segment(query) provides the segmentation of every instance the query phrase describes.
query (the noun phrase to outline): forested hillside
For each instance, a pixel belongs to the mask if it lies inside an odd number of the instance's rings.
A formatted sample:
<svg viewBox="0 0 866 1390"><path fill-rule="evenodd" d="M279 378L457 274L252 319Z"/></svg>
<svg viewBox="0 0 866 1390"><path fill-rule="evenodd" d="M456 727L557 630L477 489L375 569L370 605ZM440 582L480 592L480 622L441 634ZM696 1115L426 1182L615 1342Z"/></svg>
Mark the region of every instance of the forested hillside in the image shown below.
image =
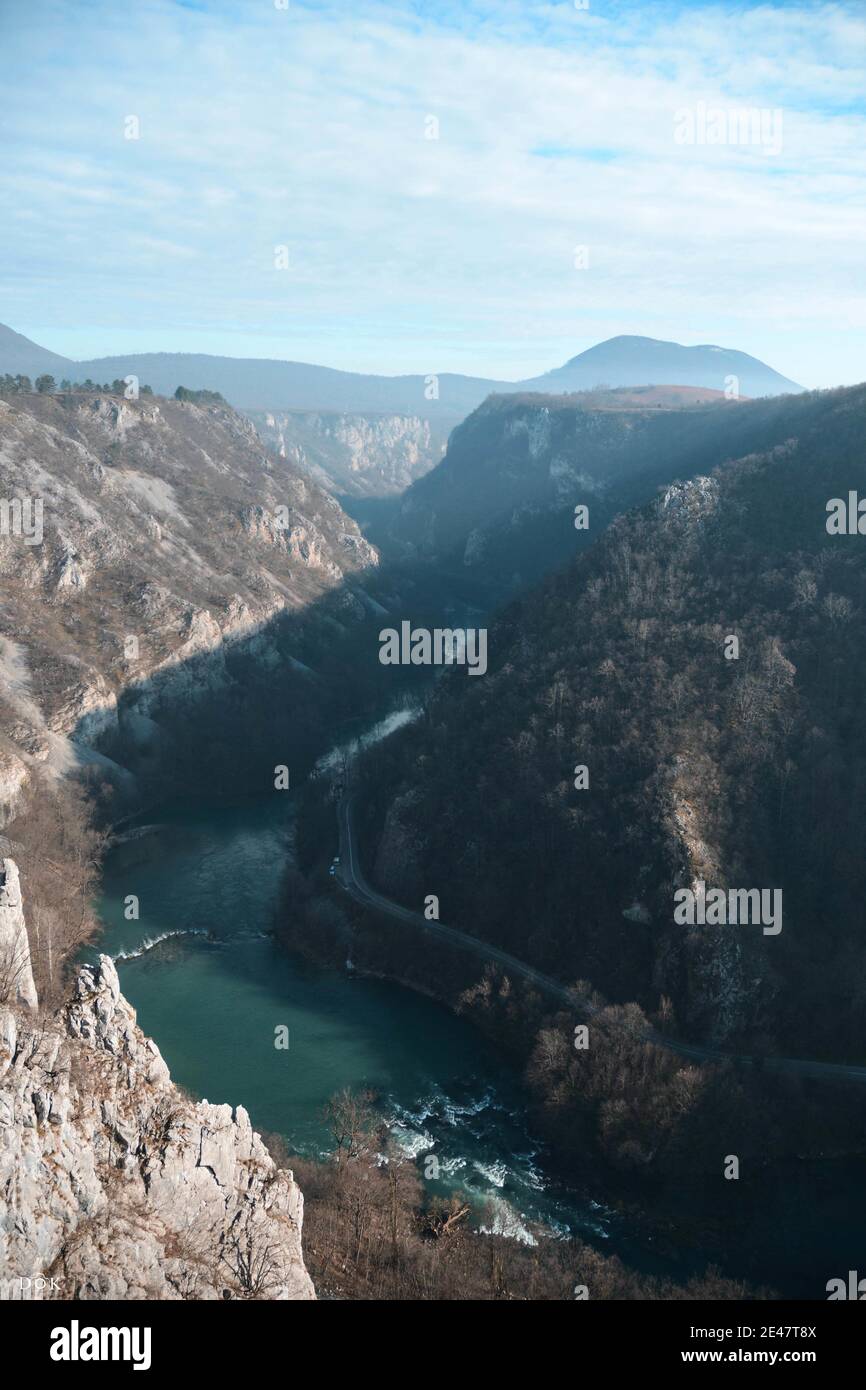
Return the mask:
<svg viewBox="0 0 866 1390"><path fill-rule="evenodd" d="M779 402L765 425L781 438L777 446L739 458L688 484L669 486L658 500L618 520L596 545L524 601L513 604L489 634L490 671L482 681L448 674L422 720L369 755L362 786L369 870L380 887L416 907L429 892L440 895L442 920L485 936L565 981L584 978L614 1001L635 1001L690 1037L860 1061L866 1053L866 944L861 823L866 795L866 742L860 717L866 662L866 562L863 536L827 534L827 501L866 487L863 435L866 387ZM673 892L697 879L714 886L782 888L785 924L777 936L755 926L683 927L673 920ZM588 788L575 787L577 767L587 767Z"/></svg>
<svg viewBox="0 0 866 1390"><path fill-rule="evenodd" d="M525 589L598 538L614 516L651 498L656 488L674 478L707 472L728 460L783 444L790 434L809 429L828 410L828 397L815 393L750 401L729 399L712 392L663 387L557 396L518 394L491 397L452 433L443 462L407 489L391 529L390 542L437 565L460 568L508 595ZM588 509L577 528L575 507Z"/></svg>

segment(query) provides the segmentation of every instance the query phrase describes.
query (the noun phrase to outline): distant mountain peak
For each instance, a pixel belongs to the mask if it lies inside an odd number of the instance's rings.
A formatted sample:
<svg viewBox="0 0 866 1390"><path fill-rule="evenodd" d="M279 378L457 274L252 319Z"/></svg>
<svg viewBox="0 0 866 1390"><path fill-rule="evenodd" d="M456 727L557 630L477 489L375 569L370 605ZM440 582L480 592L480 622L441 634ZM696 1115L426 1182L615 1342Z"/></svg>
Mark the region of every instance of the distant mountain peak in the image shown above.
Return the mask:
<svg viewBox="0 0 866 1390"><path fill-rule="evenodd" d="M112 380L133 372L160 394L172 395L177 386L217 390L233 405L243 410L319 410L368 415L400 414L443 421L449 428L476 408L491 392L543 391L557 393L592 390L602 384L612 387L657 386L699 387L717 391L728 390L728 377L737 377L739 394L752 397L798 392L804 389L762 362L738 350L709 344L690 347L641 335L617 335L592 346L555 369L527 381L505 382L441 372L442 397L429 400L428 379L418 374L395 377L343 371L308 363L275 359L240 359L197 353L120 354L78 363L45 349L4 325L0 325L0 373L36 375L45 372L74 379Z"/></svg>
<svg viewBox="0 0 866 1390"><path fill-rule="evenodd" d="M73 365L69 359L46 349L4 324L0 324L0 373L8 372L13 375L32 375L36 373L64 371Z"/></svg>
<svg viewBox="0 0 866 1390"><path fill-rule="evenodd" d="M750 397L801 392L803 388L758 359L742 351L713 344L690 345L638 335L618 335L592 346L569 360L562 366L521 385L530 389L564 391L589 391L603 382L612 387L647 385L696 386L717 390L726 390L728 377L735 376L739 393Z"/></svg>

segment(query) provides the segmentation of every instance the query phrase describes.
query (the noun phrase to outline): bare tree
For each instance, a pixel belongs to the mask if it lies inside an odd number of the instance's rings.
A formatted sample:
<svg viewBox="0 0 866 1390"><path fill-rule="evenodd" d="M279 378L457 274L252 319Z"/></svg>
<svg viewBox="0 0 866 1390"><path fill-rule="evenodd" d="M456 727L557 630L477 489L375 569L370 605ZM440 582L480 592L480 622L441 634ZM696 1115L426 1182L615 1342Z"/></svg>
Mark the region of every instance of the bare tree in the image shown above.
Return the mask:
<svg viewBox="0 0 866 1390"><path fill-rule="evenodd" d="M370 1151L372 1143L375 1118L372 1108L374 1094L368 1090L355 1095L349 1088L345 1088L329 1100L324 1109L324 1118L334 1141L334 1150L338 1165L359 1157Z"/></svg>
<svg viewBox="0 0 866 1390"><path fill-rule="evenodd" d="M228 1268L243 1296L250 1299L267 1298L275 1292L281 1281L279 1266L276 1257L277 1247L256 1238L255 1233L248 1230L240 1234L231 1234L226 1248L221 1255L221 1261Z"/></svg>

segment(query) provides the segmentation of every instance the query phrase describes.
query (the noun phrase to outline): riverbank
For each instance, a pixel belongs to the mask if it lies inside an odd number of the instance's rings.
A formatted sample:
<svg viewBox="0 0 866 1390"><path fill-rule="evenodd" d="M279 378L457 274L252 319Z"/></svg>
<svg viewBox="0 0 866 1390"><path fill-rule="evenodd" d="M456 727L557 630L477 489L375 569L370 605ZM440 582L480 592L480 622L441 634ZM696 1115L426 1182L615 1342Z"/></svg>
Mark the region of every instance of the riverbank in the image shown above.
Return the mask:
<svg viewBox="0 0 866 1390"><path fill-rule="evenodd" d="M377 960L375 945L395 929L353 909L326 878L312 888L328 905L310 920L300 907L282 938L295 954L282 952L270 937L283 865L292 862L296 795L282 792L263 799L176 802L158 812L163 829L115 847L107 861L104 913L121 960L126 988L185 1086L249 1107L256 1127L281 1135L293 1153L314 1164L329 1153L321 1108L342 1087L374 1090L383 1102L380 1114L402 1159L423 1174L425 1158L437 1158L440 1176L425 1180L426 1200L470 1200L476 1223L529 1248L529 1240L575 1236L598 1250L613 1249L645 1277L674 1275L681 1282L726 1256L730 1273L806 1297L821 1296L815 1270L839 1258L839 1240L820 1250L819 1231L805 1259L788 1249L772 1260L773 1229L731 1254L731 1226L690 1216L685 1199L674 1215L653 1191L609 1171L590 1144L561 1143L561 1132L523 1086L527 1034L547 1016L537 1007L526 1028L516 1026L518 1002L478 988L478 975L461 963L453 975L413 942L410 970ZM391 712L356 737L319 755L320 772L414 716L418 706ZM333 806L301 829L318 840L325 864L337 846ZM752 1199L747 1208L790 1226L791 1211ZM121 907L130 893L140 899L140 917L127 923ZM287 1029L290 1045L283 1054L273 1046L276 1028ZM743 1203L731 1206L731 1218L743 1224ZM808 1202L808 1178L797 1191Z"/></svg>
<svg viewBox="0 0 866 1390"><path fill-rule="evenodd" d="M146 1030L157 1038L179 1080L198 1094L215 1094L248 1108L258 1126L282 1134L293 1151L312 1159L325 1153L327 1137L320 1112L332 1094L345 1086L376 1091L397 1144L414 1159L438 1145L443 1173L441 1192L450 1194L449 1175L462 1174L461 1184L479 1205L509 1193L521 1199L520 1221L544 1220L548 1213L535 1167L537 1146L520 1121L521 1098L507 1066L466 1021L392 982L368 980L345 969L320 968L287 955L270 936L283 859L290 851L292 806L275 799L220 808L188 801L164 808L158 829L116 846L106 858L99 910L105 928L99 945L117 958L124 986ZM139 917L131 922L124 915L129 897L138 899ZM274 1046L276 1028L288 1029L288 1048ZM593 1223L589 1208L580 1219Z"/></svg>

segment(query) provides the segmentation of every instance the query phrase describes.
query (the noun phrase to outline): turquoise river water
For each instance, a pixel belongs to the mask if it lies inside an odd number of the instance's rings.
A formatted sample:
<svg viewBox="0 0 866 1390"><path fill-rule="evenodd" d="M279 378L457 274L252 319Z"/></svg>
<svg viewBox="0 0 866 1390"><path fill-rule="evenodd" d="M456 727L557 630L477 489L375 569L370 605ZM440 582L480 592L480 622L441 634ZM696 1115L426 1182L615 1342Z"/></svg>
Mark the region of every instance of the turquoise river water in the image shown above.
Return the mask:
<svg viewBox="0 0 866 1390"><path fill-rule="evenodd" d="M107 856L99 905L104 931L98 947L116 959L124 992L137 1010L141 1027L157 1041L175 1080L211 1101L245 1105L256 1127L282 1134L292 1151L311 1158L325 1153L328 1141L321 1110L330 1096L345 1086L373 1089L395 1142L422 1167L431 1154L439 1161L439 1190L460 1191L473 1202L479 1225L529 1243L572 1232L646 1270L682 1275L707 1263L699 1254L669 1262L591 1194L562 1187L549 1175L543 1150L527 1128L520 1082L476 1031L442 1007L397 985L318 968L289 955L269 936L282 867L291 851L292 796L226 806L186 801L151 811ZM821 1170L791 1170L767 1196L749 1260L730 1270L799 1297L822 1297L826 1279L866 1265L866 1212L862 1198L864 1163L855 1161ZM126 920L125 903L131 894L139 899L139 919ZM289 1050L275 1048L275 1029L289 1028Z"/></svg>

